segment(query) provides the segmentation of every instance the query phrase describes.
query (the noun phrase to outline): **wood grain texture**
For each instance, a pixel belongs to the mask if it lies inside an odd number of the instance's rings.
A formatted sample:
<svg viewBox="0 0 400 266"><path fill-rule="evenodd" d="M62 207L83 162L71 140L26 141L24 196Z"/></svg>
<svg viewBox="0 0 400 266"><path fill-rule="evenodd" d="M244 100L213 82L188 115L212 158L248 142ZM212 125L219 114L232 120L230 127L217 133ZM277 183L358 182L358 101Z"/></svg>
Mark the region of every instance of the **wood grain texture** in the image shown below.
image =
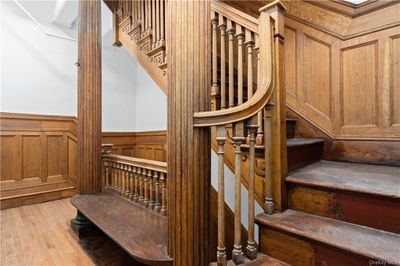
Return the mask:
<svg viewBox="0 0 400 266"><path fill-rule="evenodd" d="M69 224L70 219L76 214L76 210L71 204L69 199L64 199L44 203L20 207L1 211L1 229L2 241L0 261L0 265L57 265L61 266L74 265L83 265L87 266L102 265L128 265L141 266L142 264L134 260L107 236L99 230L94 230L93 234L82 237L79 240L71 230Z"/></svg>
<svg viewBox="0 0 400 266"><path fill-rule="evenodd" d="M77 143L76 136L76 121L74 117L7 113L0 113L1 168L0 180L1 188L1 207L6 208L22 205L26 203L31 203L45 201L64 197L73 194L75 190L76 180L76 149Z"/></svg>
<svg viewBox="0 0 400 266"><path fill-rule="evenodd" d="M140 158L151 160L162 161L166 161L166 156L167 134L166 130L162 130L158 131L153 131L131 132L102 132L102 144L113 144L112 153L115 154Z"/></svg>
<svg viewBox="0 0 400 266"><path fill-rule="evenodd" d="M174 265L190 266L199 265L207 265L209 261L209 215L210 171L210 130L206 128L193 128L193 113L206 111L210 110L211 58L211 29L209 25L210 11L210 1L168 1L168 52L168 160L168 235L168 253L174 260Z"/></svg>
<svg viewBox="0 0 400 266"><path fill-rule="evenodd" d="M99 0L79 1L78 30L78 56L80 60L80 65L78 69L78 120L77 124L78 148L78 163L77 168L78 192L81 194L92 194L101 190L101 175L102 171L101 162L101 89L101 4Z"/></svg>
<svg viewBox="0 0 400 266"><path fill-rule="evenodd" d="M166 220L165 218L133 204L128 201L110 193L98 193L94 195L75 195L71 200L72 204L101 230L106 234L134 258L144 263L151 265L170 265L172 260L168 257L166 245L167 241Z"/></svg>

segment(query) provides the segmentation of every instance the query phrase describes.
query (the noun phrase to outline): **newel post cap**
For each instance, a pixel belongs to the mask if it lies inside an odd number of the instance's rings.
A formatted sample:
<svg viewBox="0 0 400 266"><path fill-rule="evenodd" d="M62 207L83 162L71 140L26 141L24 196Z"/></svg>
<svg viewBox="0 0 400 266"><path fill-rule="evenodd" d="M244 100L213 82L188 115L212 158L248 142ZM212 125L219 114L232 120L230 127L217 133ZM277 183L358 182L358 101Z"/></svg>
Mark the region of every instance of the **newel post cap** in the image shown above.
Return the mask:
<svg viewBox="0 0 400 266"><path fill-rule="evenodd" d="M275 11L286 12L287 10L286 6L285 6L281 0L276 0L266 5L259 9L260 14L262 12Z"/></svg>

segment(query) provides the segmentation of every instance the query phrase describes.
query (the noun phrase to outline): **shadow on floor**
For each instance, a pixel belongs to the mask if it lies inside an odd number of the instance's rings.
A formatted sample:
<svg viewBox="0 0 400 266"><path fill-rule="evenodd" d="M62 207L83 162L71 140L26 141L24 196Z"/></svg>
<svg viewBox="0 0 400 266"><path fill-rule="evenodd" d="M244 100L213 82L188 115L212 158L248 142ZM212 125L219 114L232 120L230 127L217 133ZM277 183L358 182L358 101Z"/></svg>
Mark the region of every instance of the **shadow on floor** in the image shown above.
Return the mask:
<svg viewBox="0 0 400 266"><path fill-rule="evenodd" d="M90 258L95 265L104 266L102 265L113 266L140 266L145 265L135 260L126 252L121 248L112 240L98 228L94 228L92 233L84 235L80 238L77 237L73 231L69 228L69 233L76 239L79 244L84 251Z"/></svg>

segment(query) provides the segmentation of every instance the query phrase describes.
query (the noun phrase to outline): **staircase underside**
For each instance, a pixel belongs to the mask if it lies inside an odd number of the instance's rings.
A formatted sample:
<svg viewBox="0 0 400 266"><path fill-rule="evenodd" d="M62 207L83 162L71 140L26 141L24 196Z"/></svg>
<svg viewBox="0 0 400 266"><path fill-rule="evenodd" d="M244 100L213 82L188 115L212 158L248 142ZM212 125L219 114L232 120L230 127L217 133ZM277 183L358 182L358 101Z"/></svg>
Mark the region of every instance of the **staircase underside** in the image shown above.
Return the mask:
<svg viewBox="0 0 400 266"><path fill-rule="evenodd" d="M150 265L171 265L172 260L167 253L167 218L154 213L143 207L134 204L124 199L110 193L105 192L92 195L76 195L71 198L71 203L96 226L106 234L122 248L134 258L143 263Z"/></svg>

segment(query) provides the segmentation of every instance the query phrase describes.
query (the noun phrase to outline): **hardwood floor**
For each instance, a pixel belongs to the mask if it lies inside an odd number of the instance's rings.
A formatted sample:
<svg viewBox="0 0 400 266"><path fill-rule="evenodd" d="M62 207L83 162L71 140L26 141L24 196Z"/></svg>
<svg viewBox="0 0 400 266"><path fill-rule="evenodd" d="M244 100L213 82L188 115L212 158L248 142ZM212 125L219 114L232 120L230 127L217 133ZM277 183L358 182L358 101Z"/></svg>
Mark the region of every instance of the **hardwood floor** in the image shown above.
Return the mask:
<svg viewBox="0 0 400 266"><path fill-rule="evenodd" d="M92 234L79 239L72 231L69 226L70 220L75 216L76 210L71 204L69 199L64 199L44 203L3 210L0 212L1 234L1 252L0 265L8 266L11 265L27 265L31 266L36 265L55 265L59 266L64 265L132 265L142 265L135 261L101 231L97 230Z"/></svg>

